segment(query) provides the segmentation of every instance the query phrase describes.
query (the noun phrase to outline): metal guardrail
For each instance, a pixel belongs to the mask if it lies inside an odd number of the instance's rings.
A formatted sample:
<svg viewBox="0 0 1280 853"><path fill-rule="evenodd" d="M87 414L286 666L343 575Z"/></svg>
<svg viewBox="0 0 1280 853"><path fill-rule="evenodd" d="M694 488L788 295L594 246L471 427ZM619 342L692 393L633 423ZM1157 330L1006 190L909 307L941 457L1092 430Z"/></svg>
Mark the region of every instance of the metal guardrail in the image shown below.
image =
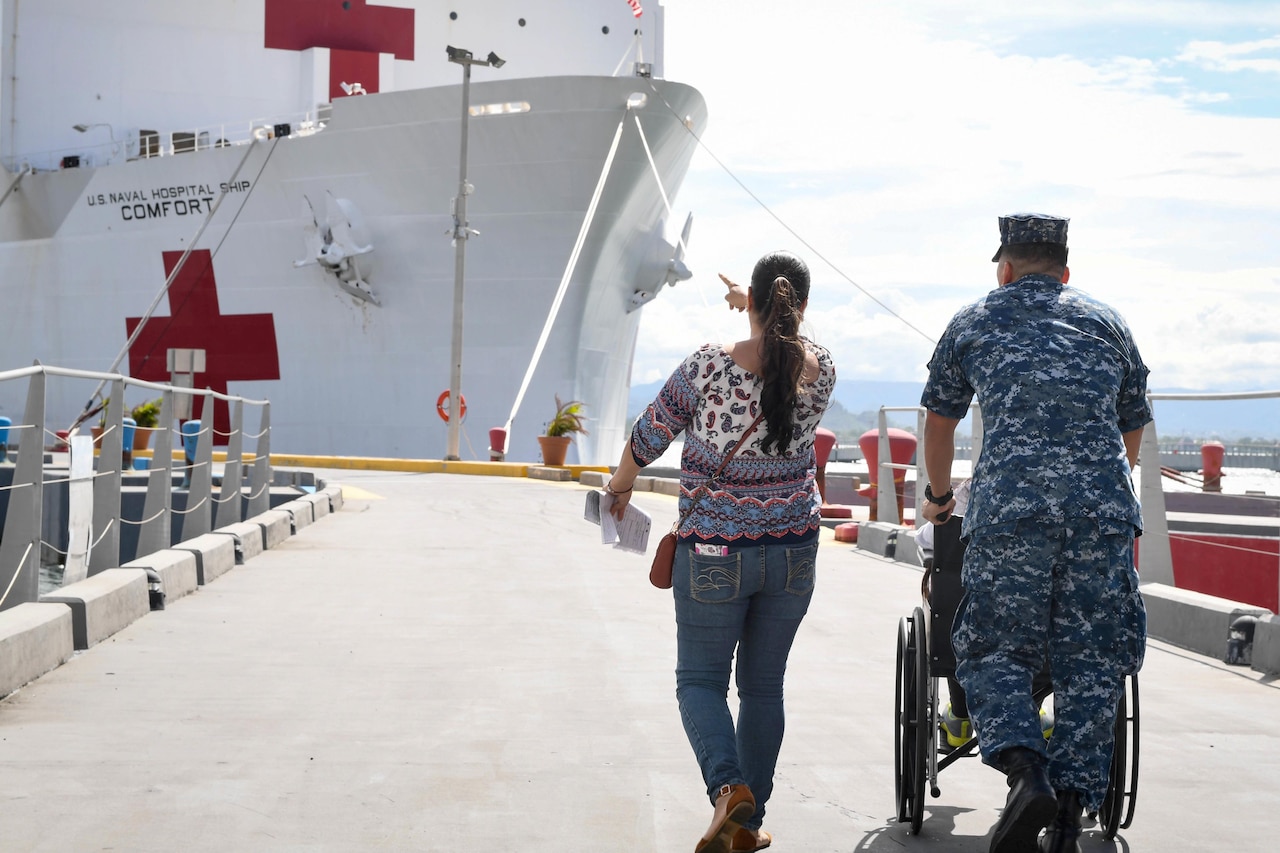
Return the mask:
<svg viewBox="0 0 1280 853"><path fill-rule="evenodd" d="M878 414L878 437L876 487L876 520L894 524L901 524L897 503L897 487L893 472L899 470L915 470L917 484L927 482L927 475L922 444L917 446L914 464L897 464L892 462L888 431L887 414L891 412L915 412L917 416L916 438L922 443L925 429L926 410L919 406L904 407L880 407ZM975 460L981 451L983 436L983 427L979 408L975 402L970 408L972 429L972 439L970 445L957 445L957 457ZM914 519L923 518L924 489L917 485L915 491Z"/></svg>
<svg viewBox="0 0 1280 853"><path fill-rule="evenodd" d="M215 392L133 379L117 374L36 365L0 373L0 382L28 379L24 422L6 428L18 445L11 483L0 488L8 494L0 548L0 610L38 600L40 555L48 548L66 555L67 561L88 576L119 565L121 524L138 525L137 556L172 547L173 493L181 488L187 495L181 532L185 540L269 510L270 462L270 403ZM94 380L111 384L95 466L86 477L77 474L91 469L80 460L94 457L94 440L88 436L68 435L70 454L66 479L48 479L45 462L45 438L59 438L47 428L46 387L49 377ZM124 417L124 393L127 386L160 393L161 409L140 519L124 519L121 512ZM194 458L174 466L173 449L176 395L207 398L209 412L214 398L231 403L231 429L227 437L227 454L219 496L213 497L212 458L213 434L212 417L196 434ZM91 488L92 522L86 526L69 512L66 552L62 552L44 538L45 484L67 482L69 491ZM261 408L260 430L246 437L243 428L243 404ZM244 496L244 440L255 439L249 474L249 494ZM184 485L174 488L174 473L183 472Z"/></svg>
<svg viewBox="0 0 1280 853"><path fill-rule="evenodd" d="M1161 465L1139 465L1138 489L1143 511L1144 529L1142 552L1142 581L1174 585L1170 538ZM922 407L881 407L878 421L878 464L876 505L878 520L900 524L894 487L890 485L893 470L914 468L918 484L926 478L922 448L917 448L916 465L898 465L883 461L891 458L886 413L915 411L919 414L917 435L923 440L925 412ZM1244 399L1280 398L1280 391L1218 394L1148 394L1150 400L1193 400L1214 401ZM1154 420L1144 428L1140 449L1140 457L1162 459L1162 449ZM1260 464L1261 460L1274 458L1256 445L1237 445L1250 450L1247 458L1255 464L1241 464L1233 460L1233 467L1272 467L1280 471L1280 466ZM975 404L971 412L974 433L972 460L980 454L982 441L981 413ZM916 519L922 518L923 489L917 487L915 497Z"/></svg>

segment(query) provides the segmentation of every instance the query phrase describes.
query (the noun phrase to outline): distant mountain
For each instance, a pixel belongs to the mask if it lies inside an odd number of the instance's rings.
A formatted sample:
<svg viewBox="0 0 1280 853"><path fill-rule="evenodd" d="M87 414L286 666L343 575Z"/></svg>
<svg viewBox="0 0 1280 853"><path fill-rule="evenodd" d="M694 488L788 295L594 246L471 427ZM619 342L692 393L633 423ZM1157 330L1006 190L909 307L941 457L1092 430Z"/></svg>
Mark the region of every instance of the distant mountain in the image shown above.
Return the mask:
<svg viewBox="0 0 1280 853"><path fill-rule="evenodd" d="M1214 439L1227 441L1258 440L1280 440L1280 398L1255 400L1225 401L1158 401L1154 403L1158 434L1162 438L1185 437L1198 440ZM849 434L860 428L864 430L875 427L875 414L881 406L900 407L919 406L923 382L868 381L841 379L836 386L835 399L844 411L833 410L828 414L829 427L839 434ZM632 386L629 397L629 418L634 421L659 391L664 381ZM895 413L890 418L895 425L914 430L914 418L906 413ZM1157 389L1166 393L1196 393L1179 389ZM870 418L861 417L869 412Z"/></svg>

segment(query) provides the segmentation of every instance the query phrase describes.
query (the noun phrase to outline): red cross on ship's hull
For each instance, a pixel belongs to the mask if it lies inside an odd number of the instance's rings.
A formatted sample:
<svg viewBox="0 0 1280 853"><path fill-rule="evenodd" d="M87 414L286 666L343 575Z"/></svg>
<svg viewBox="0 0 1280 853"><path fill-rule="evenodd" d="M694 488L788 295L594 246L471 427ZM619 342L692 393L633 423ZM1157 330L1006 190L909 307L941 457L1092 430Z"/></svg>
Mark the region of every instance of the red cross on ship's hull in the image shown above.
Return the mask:
<svg viewBox="0 0 1280 853"><path fill-rule="evenodd" d="M228 382L239 380L278 380L280 376L278 350L272 313L221 315L211 255L207 249L192 252L168 291L169 316L151 316L129 351L130 376L150 381L168 382L167 353L169 349L203 349L206 354L206 372L194 375L194 386L228 394ZM225 447L230 429L229 409L226 401L214 400L214 444ZM175 251L162 253L167 280L183 253ZM126 318L126 333L131 336L142 318ZM201 418L202 398L196 398L193 418Z"/></svg>

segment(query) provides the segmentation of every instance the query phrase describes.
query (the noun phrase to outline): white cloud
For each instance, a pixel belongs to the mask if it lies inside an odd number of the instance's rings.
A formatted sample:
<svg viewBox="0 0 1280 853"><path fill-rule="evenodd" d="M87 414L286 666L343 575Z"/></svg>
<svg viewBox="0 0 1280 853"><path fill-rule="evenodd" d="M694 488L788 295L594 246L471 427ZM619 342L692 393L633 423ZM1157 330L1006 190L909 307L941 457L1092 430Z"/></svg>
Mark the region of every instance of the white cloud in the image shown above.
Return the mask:
<svg viewBox="0 0 1280 853"><path fill-rule="evenodd" d="M688 260L696 276L645 308L635 375L665 374L698 343L745 332L745 321L721 308L720 270L745 280L757 256L772 248L791 247L809 261L815 276L810 318L820 339L835 351L843 379L920 379L932 345L844 280L843 272L929 336L939 335L954 310L994 286L989 258L997 243L996 216L1019 209L1070 215L1073 282L1122 310L1133 325L1155 386L1221 389L1277 387L1278 340L1267 328L1280 309L1280 119L1230 117L1197 111L1194 102L1228 96L1182 88L1161 61L1120 56L1094 64L1070 56L1071 32L1055 33L1063 55L1040 58L996 53L1023 28L1085 27L1123 20L1186 24L1206 16L1280 22L1280 9L1242 9L1234 4L1113 4L1100 11L1078 3L1023 4L1009 17L1006 3L967 3L962 20L942 1L897 4L815 0L790 6L746 0L727 7L686 0L667 0L667 74L702 90L711 111L704 142L774 213L763 211L704 153L697 154L675 208L696 213ZM1184 52L1220 62L1249 61L1280 38L1209 48L1197 41Z"/></svg>
<svg viewBox="0 0 1280 853"><path fill-rule="evenodd" d="M1251 71L1280 74L1280 36L1274 38L1237 43L1226 43L1219 41L1192 41L1176 59L1195 64L1213 71L1226 72ZM1278 57L1246 58L1263 51L1275 53Z"/></svg>

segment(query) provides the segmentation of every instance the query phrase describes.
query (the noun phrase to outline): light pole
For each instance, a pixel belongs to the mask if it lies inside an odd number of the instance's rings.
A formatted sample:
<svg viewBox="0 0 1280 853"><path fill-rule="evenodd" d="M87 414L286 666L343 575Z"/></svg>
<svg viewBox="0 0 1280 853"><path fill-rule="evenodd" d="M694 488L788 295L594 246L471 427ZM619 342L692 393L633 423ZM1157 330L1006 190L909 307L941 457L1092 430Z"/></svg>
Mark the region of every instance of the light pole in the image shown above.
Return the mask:
<svg viewBox="0 0 1280 853"><path fill-rule="evenodd" d="M446 460L459 460L459 443L461 412L461 385L464 291L465 247L470 235L479 233L469 228L466 213L466 198L473 188L466 180L468 154L469 92L472 65L500 67L506 62L491 51L485 59L476 59L470 51L447 45L448 60L463 66L461 130L460 174L458 194L454 201L454 219L453 238L455 249L455 273L449 397L449 415Z"/></svg>
<svg viewBox="0 0 1280 853"><path fill-rule="evenodd" d="M112 125L108 123L80 123L73 125L73 129L81 133L86 133L88 130L99 127L107 127L111 143L111 155L113 160L119 149L118 143L114 136L114 129Z"/></svg>

